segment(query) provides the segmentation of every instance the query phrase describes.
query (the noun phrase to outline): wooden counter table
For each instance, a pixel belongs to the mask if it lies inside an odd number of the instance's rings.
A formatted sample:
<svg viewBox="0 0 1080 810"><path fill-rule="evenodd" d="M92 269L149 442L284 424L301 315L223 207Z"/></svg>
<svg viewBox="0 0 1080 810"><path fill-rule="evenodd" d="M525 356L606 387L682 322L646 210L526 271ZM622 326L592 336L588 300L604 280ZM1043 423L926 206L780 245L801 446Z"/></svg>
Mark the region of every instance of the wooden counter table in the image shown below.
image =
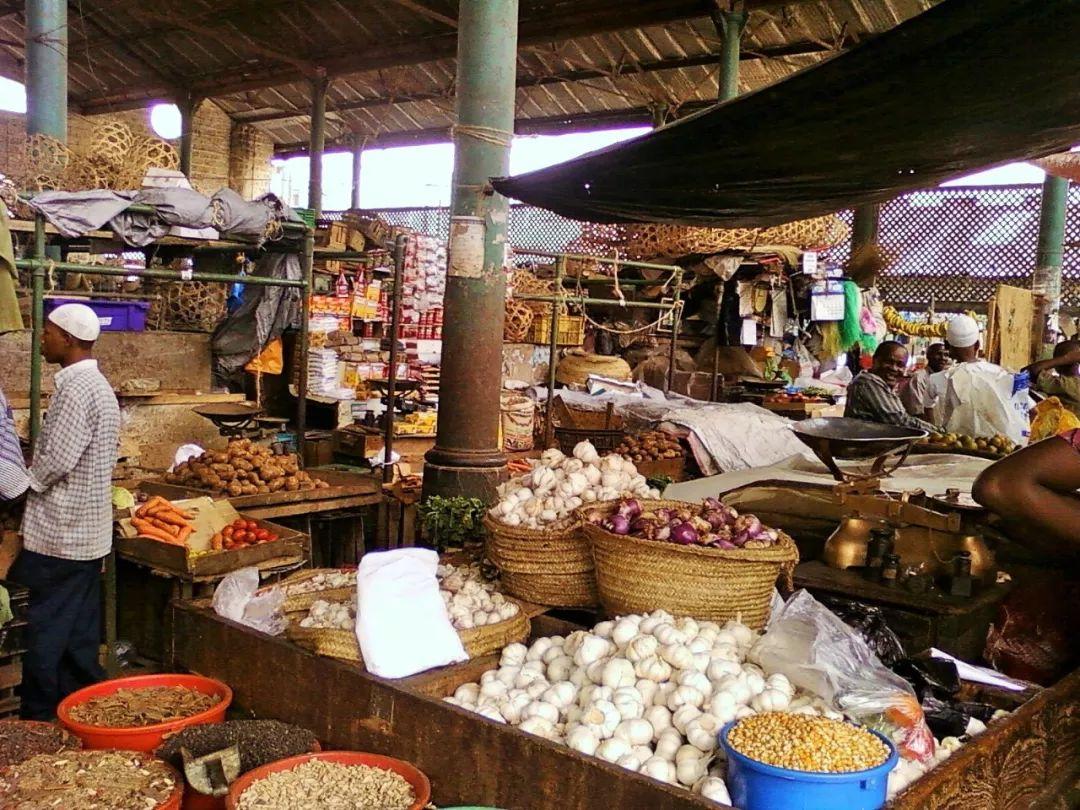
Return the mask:
<svg viewBox="0 0 1080 810"><path fill-rule="evenodd" d="M359 665L316 656L281 638L269 637L214 615L203 603L172 603L171 665L223 680L234 689L236 705L261 717L281 719L311 729L326 746L381 753L409 760L431 777L434 801L439 805L476 804L524 810L599 810L677 810L719 807L687 791L660 783L440 701L462 683L478 680L482 672L498 665L495 655L393 682L370 675ZM893 806L910 810L1066 807L1064 796L1080 775L1080 670L1040 694L957 753L898 797ZM565 633L574 627L544 615L532 619L534 637Z"/></svg>

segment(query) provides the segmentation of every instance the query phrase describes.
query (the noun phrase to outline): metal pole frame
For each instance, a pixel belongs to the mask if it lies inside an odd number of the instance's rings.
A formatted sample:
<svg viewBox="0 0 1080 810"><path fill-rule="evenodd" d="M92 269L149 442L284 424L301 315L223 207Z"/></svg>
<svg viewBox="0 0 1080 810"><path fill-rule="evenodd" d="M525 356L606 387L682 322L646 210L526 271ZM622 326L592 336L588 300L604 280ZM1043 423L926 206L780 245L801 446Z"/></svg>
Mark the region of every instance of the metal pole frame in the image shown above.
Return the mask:
<svg viewBox="0 0 1080 810"><path fill-rule="evenodd" d="M398 333L400 328L403 278L404 271L406 236L399 233L394 244L394 271L393 282L394 286L391 297L389 366L388 370L386 395L387 401L384 417L384 464L382 470L383 484L391 484L393 477L393 467L391 462L393 445L394 409L396 393L398 350ZM389 520L387 520L387 543L389 548Z"/></svg>
<svg viewBox="0 0 1080 810"><path fill-rule="evenodd" d="M303 278L300 331L299 338L300 346L298 358L299 365L297 384L297 442L299 463L303 466L306 443L307 401L309 346L309 328L313 279L314 233L309 229L305 234L301 257L301 266Z"/></svg>
<svg viewBox="0 0 1080 810"><path fill-rule="evenodd" d="M551 323L549 333L549 361L544 436L545 448L551 447L554 443L553 424L553 403L556 380L556 369L558 357L558 328L561 305L565 299L562 293L562 284L565 271L566 261L565 257L557 257L555 263L555 286L556 294L544 300L551 300Z"/></svg>
<svg viewBox="0 0 1080 810"><path fill-rule="evenodd" d="M1061 288L1064 257L1064 241L1069 183L1067 179L1047 174L1042 187L1036 265L1031 288L1038 298L1037 321L1034 328L1036 353L1045 346L1054 342L1058 334L1058 315L1061 305Z"/></svg>
<svg viewBox="0 0 1080 810"><path fill-rule="evenodd" d="M50 136L63 143L67 144L68 114L68 3L64 0L26 0L25 46L26 60L25 74L27 107L27 135L41 134Z"/></svg>
<svg viewBox="0 0 1080 810"><path fill-rule="evenodd" d="M720 72L718 78L718 101L726 101L739 96L739 82L740 40L748 19L748 13L743 9L731 10L716 10L713 15L714 22L722 35Z"/></svg>
<svg viewBox="0 0 1080 810"><path fill-rule="evenodd" d="M311 80L312 100L311 123L309 147L309 183L308 206L318 217L322 212L322 160L325 144L325 120L328 80L324 74Z"/></svg>
<svg viewBox="0 0 1080 810"><path fill-rule="evenodd" d="M359 134L355 134L353 139L352 160L352 170L350 203L353 210L360 209L361 173L362 159L365 141Z"/></svg>

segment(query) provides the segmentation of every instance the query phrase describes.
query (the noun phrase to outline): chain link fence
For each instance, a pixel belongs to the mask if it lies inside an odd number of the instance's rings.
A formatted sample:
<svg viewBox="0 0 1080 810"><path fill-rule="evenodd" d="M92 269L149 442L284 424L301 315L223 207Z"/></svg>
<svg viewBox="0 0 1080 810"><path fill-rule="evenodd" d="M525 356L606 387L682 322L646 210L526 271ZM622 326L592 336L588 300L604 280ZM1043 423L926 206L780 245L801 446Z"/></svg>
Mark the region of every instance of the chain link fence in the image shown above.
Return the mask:
<svg viewBox="0 0 1080 810"><path fill-rule="evenodd" d="M916 192L889 201L882 208L879 239L891 262L880 284L884 299L901 309L919 311L932 305L942 309L983 306L1000 283L1030 288L1036 258L1041 192L1039 184L977 187L945 187ZM522 205L511 205L509 219L510 243L516 247L562 252L582 234L580 224L543 209ZM1068 198L1062 292L1062 305L1073 310L1080 309L1080 187L1072 186ZM428 208L389 208L376 211L386 222L446 239L449 227L449 210L444 207ZM849 253L846 243L826 253L827 259L842 263ZM851 211L840 214L850 225Z"/></svg>

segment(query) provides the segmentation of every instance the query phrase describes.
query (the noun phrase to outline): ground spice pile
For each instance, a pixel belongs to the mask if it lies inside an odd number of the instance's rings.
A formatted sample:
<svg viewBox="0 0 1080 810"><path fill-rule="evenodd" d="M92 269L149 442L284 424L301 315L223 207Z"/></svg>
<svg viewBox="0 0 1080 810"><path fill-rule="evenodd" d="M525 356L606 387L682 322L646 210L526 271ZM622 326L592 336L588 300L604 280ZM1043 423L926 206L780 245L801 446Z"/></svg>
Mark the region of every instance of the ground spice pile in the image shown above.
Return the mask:
<svg viewBox="0 0 1080 810"><path fill-rule="evenodd" d="M278 772L255 782L241 794L237 810L409 810L415 802L415 794L410 784L399 774L378 768L362 765L346 765L314 759L287 771Z"/></svg>
<svg viewBox="0 0 1080 810"><path fill-rule="evenodd" d="M173 793L177 784L175 774L169 766L144 754L122 751L69 751L58 754L41 754L0 771L0 807L9 810L153 810L163 804Z"/></svg>
<svg viewBox="0 0 1080 810"><path fill-rule="evenodd" d="M81 741L60 727L50 724L12 720L0 721L0 768L21 762L37 754L53 754L63 750L81 748Z"/></svg>
<svg viewBox="0 0 1080 810"><path fill-rule="evenodd" d="M306 729L274 720L239 720L215 724L199 725L186 728L168 737L156 752L157 756L178 768L183 768L183 759L180 748L184 748L196 758L217 752L234 745L239 749L241 761L241 774L267 763L313 751L316 741L315 735Z"/></svg>
<svg viewBox="0 0 1080 810"><path fill-rule="evenodd" d="M69 713L72 720L88 725L111 728L125 728L142 727L191 717L215 706L222 698L217 695L210 695L182 686L162 686L129 689L125 688L108 695L97 696L72 707Z"/></svg>

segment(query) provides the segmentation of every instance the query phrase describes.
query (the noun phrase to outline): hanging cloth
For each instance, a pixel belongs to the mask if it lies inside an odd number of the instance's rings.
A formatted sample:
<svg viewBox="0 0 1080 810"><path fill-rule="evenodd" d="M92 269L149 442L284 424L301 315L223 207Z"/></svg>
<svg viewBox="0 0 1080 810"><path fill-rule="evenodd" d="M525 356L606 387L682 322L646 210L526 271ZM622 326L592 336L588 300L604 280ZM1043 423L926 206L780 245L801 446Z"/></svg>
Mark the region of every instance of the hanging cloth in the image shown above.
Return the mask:
<svg viewBox="0 0 1080 810"><path fill-rule="evenodd" d="M16 292L17 273L6 205L0 200L0 333L23 330L23 322Z"/></svg>

